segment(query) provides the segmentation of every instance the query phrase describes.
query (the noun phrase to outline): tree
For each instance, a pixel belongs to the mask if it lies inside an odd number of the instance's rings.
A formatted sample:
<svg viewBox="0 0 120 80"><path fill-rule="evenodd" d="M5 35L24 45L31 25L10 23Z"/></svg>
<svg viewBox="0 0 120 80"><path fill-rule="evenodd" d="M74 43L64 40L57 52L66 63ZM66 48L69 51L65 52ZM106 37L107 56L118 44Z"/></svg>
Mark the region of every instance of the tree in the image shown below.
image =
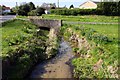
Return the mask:
<svg viewBox="0 0 120 80"><path fill-rule="evenodd" d="M118 13L119 11L118 16L120 16L120 0L118 3Z"/></svg>
<svg viewBox="0 0 120 80"><path fill-rule="evenodd" d="M97 9L104 11L102 12L104 15L113 16L118 16L119 15L119 11L117 10L119 10L118 6L119 8L119 3L112 0L104 0L104 2L99 3Z"/></svg>
<svg viewBox="0 0 120 80"><path fill-rule="evenodd" d="M18 15L28 16L27 15L29 11L30 13L30 6L27 4L23 4L25 5L20 5L18 11Z"/></svg>
<svg viewBox="0 0 120 80"><path fill-rule="evenodd" d="M103 9L105 15L112 15L110 16L115 15L117 16L118 14L118 2L104 2Z"/></svg>
<svg viewBox="0 0 120 80"><path fill-rule="evenodd" d="M40 16L43 14L45 14L45 9L40 7L39 6L36 10L37 15Z"/></svg>
<svg viewBox="0 0 120 80"><path fill-rule="evenodd" d="M73 3L70 7L71 8L69 9L74 8Z"/></svg>
<svg viewBox="0 0 120 80"><path fill-rule="evenodd" d="M19 12L17 12L19 7L17 6L15 7L13 7L12 10L13 12L17 13Z"/></svg>
<svg viewBox="0 0 120 80"><path fill-rule="evenodd" d="M35 10L36 9L34 4L31 2L28 3L28 4L30 7L30 11Z"/></svg>
<svg viewBox="0 0 120 80"><path fill-rule="evenodd" d="M31 16L36 16L37 14L36 10L33 10L29 12L28 15Z"/></svg>
<svg viewBox="0 0 120 80"><path fill-rule="evenodd" d="M55 7L51 7L51 9L55 9Z"/></svg>
<svg viewBox="0 0 120 80"><path fill-rule="evenodd" d="M14 11L16 11L18 14L19 15L27 16L29 12L34 13L32 12L31 11L36 9L34 4L31 2L27 3L24 4L19 6L17 10L17 12L16 10L17 9L13 8Z"/></svg>
<svg viewBox="0 0 120 80"><path fill-rule="evenodd" d="M3 5L2 6L2 10L5 10L5 7L7 6Z"/></svg>

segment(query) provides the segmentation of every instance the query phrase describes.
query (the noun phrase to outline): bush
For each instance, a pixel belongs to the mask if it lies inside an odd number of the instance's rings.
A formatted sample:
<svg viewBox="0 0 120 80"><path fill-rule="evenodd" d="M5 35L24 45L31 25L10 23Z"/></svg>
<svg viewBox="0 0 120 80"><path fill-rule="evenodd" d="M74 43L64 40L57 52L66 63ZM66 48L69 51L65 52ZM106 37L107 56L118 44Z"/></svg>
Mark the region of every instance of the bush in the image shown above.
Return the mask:
<svg viewBox="0 0 120 80"><path fill-rule="evenodd" d="M52 9L51 12L52 14L61 15L76 15L74 16L79 15L92 15L96 14L101 15L103 14L103 11L100 9Z"/></svg>
<svg viewBox="0 0 120 80"><path fill-rule="evenodd" d="M42 16L40 15L45 14L45 9L40 7L38 7L38 8L29 12L28 11L28 16Z"/></svg>
<svg viewBox="0 0 120 80"><path fill-rule="evenodd" d="M104 15L104 13L102 9L97 9L96 12L97 15Z"/></svg>
<svg viewBox="0 0 120 80"><path fill-rule="evenodd" d="M28 13L28 16L36 16L37 14L36 10L32 10L32 11Z"/></svg>
<svg viewBox="0 0 120 80"><path fill-rule="evenodd" d="M27 15L29 11L30 13L30 8L28 4L23 4L25 5L20 5L18 11L18 15L28 16Z"/></svg>
<svg viewBox="0 0 120 80"><path fill-rule="evenodd" d="M98 9L101 9L103 11L104 15L109 16L119 16L120 15L119 12L119 6L120 2L103 2L99 4L98 5Z"/></svg>
<svg viewBox="0 0 120 80"><path fill-rule="evenodd" d="M117 7L119 7L117 2L112 3L114 2L110 3L112 2L104 2L102 7L104 7L104 8L90 9L76 9L78 8L72 9L64 9L66 8L60 9L52 9L51 12L52 14L61 15L105 15L114 16L118 16L119 15L118 10L119 8Z"/></svg>
<svg viewBox="0 0 120 80"><path fill-rule="evenodd" d="M28 3L21 5L17 8L13 8L13 12L14 11L18 13L18 15L27 16L30 11L31 13L31 11L36 9L34 4L31 2L29 3Z"/></svg>
<svg viewBox="0 0 120 80"><path fill-rule="evenodd" d="M39 6L36 10L37 15L40 16L43 14L45 14L45 9L40 7Z"/></svg>

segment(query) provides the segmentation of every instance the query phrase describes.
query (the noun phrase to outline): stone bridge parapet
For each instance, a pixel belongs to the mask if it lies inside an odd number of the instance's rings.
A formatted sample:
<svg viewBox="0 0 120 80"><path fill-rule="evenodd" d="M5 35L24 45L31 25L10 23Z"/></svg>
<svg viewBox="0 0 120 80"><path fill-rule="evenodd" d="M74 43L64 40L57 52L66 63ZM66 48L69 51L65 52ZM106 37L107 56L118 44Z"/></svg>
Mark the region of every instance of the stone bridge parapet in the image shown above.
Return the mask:
<svg viewBox="0 0 120 80"><path fill-rule="evenodd" d="M52 28L57 29L61 27L62 23L62 21L61 20L57 20L45 19L30 19L30 21L39 27L46 27L51 29Z"/></svg>

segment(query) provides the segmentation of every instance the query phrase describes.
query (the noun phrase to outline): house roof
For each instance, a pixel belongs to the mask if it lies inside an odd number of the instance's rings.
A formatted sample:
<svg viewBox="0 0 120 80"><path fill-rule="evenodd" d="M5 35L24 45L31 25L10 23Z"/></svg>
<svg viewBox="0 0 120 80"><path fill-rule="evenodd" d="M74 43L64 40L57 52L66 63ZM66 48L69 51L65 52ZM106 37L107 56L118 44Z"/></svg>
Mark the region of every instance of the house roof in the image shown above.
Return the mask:
<svg viewBox="0 0 120 80"><path fill-rule="evenodd" d="M47 9L48 10L52 8L52 7L56 7L55 3L44 3L40 6L43 8Z"/></svg>
<svg viewBox="0 0 120 80"><path fill-rule="evenodd" d="M0 5L0 7L2 7L6 10L10 10L10 7L6 7L5 5Z"/></svg>
<svg viewBox="0 0 120 80"><path fill-rule="evenodd" d="M85 2L80 5L81 6L87 2L89 1L95 3L96 4L100 3L100 2L89 0Z"/></svg>
<svg viewBox="0 0 120 80"><path fill-rule="evenodd" d="M6 10L10 10L10 7L5 7L4 9Z"/></svg>

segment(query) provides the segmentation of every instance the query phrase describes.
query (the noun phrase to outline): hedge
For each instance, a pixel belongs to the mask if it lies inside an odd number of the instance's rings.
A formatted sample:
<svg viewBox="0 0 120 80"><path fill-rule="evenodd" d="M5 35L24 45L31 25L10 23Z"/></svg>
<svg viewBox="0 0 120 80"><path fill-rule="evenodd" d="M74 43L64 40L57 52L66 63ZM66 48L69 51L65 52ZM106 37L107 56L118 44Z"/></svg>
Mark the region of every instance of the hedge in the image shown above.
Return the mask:
<svg viewBox="0 0 120 80"><path fill-rule="evenodd" d="M2 13L2 15L16 15L16 13L14 12L5 12L7 13Z"/></svg>
<svg viewBox="0 0 120 80"><path fill-rule="evenodd" d="M51 14L62 15L76 15L74 16L81 15L92 15L96 14L99 15L103 15L103 11L100 9L52 9L51 12Z"/></svg>

